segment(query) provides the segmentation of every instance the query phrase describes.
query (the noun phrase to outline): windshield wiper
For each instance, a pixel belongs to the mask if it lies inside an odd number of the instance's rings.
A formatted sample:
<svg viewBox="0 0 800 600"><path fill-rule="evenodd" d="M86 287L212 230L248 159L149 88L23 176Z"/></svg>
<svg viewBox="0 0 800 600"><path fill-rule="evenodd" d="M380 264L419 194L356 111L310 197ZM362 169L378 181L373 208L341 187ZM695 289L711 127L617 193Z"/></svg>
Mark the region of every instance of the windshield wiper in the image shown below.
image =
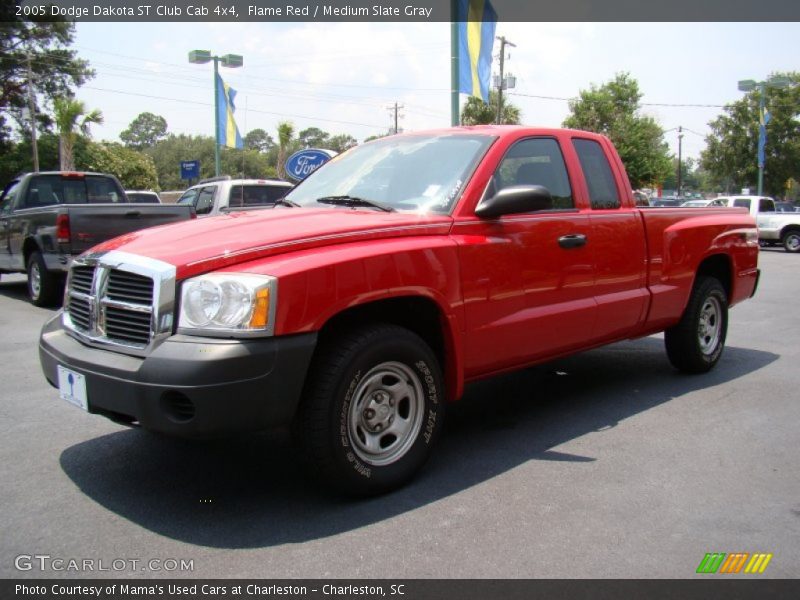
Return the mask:
<svg viewBox="0 0 800 600"><path fill-rule="evenodd" d="M379 202L358 197L355 197L347 195L342 195L338 196L329 196L318 198L316 201L320 203L340 206L357 207L369 207L378 209L385 212L395 212L395 209Z"/></svg>
<svg viewBox="0 0 800 600"><path fill-rule="evenodd" d="M301 205L284 197L275 200L273 207L274 206L281 205L289 207L300 207Z"/></svg>

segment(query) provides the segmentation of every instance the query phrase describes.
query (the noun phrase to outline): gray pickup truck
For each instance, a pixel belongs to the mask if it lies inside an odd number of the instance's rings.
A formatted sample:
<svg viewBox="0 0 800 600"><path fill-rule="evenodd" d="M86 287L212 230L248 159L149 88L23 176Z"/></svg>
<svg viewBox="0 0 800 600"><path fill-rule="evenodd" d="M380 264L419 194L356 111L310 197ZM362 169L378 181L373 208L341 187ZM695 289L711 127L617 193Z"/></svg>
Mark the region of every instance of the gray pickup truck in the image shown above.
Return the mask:
<svg viewBox="0 0 800 600"><path fill-rule="evenodd" d="M28 295L36 306L49 306L59 302L65 277L72 259L96 244L121 235L145 228L195 218L194 208L189 206L133 204L129 202L119 181L111 175L95 173L42 172L23 175L8 184L0 197L0 273L28 273Z"/></svg>

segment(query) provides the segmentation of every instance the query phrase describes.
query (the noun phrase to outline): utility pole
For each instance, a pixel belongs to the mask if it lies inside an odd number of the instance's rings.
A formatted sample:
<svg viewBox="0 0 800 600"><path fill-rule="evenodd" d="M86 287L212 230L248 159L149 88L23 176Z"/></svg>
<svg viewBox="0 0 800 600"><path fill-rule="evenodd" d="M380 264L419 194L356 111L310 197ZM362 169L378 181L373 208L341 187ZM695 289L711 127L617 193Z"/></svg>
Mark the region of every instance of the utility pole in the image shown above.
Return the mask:
<svg viewBox="0 0 800 600"><path fill-rule="evenodd" d="M504 36L498 36L497 38L500 42L499 70L500 69L498 88L498 102L496 123L501 125L502 113L503 90L505 87L504 70L505 46L517 47L514 43L507 41Z"/></svg>
<svg viewBox="0 0 800 600"><path fill-rule="evenodd" d="M402 115L399 115L399 110L404 108L404 105L395 102L394 104L387 107L387 108L393 115L393 133L395 134L399 133L399 126L398 122L399 118L402 118Z"/></svg>
<svg viewBox="0 0 800 600"><path fill-rule="evenodd" d="M36 113L33 88L33 77L31 63L31 57L28 52L26 55L27 63L27 87L28 103L30 118L32 148L33 168L33 172L39 172L39 160L37 138L36 117Z"/></svg>
<svg viewBox="0 0 800 600"><path fill-rule="evenodd" d="M678 126L678 155L677 178L677 196L680 197L682 188L682 136L683 138L682 130L682 126Z"/></svg>

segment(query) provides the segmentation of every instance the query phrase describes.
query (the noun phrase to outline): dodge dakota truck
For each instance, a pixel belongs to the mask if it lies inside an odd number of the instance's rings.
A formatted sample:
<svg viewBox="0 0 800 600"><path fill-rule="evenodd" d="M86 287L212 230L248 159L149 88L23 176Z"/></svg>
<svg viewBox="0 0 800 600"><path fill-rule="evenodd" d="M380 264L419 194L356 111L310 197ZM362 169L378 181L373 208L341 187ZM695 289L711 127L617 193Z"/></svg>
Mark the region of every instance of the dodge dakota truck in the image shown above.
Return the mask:
<svg viewBox="0 0 800 600"><path fill-rule="evenodd" d="M409 480L425 462L442 428L446 405L459 399L466 383L617 341L665 331L666 352L674 367L689 374L707 372L721 359L728 325L728 308L754 295L759 275L757 230L752 216L737 208L637 209L622 162L607 137L582 131L504 126L481 126L402 134L366 143L332 159L295 188L275 210L238 213L137 232L102 244L75 260L70 269L64 309L43 327L39 349L44 375L65 401L118 422L175 436L211 437L291 425L309 465L327 482L351 494L387 492Z"/></svg>
<svg viewBox="0 0 800 600"><path fill-rule="evenodd" d="M191 207L130 204L117 178L109 174L74 172L39 172L21 176L8 184L0 197L0 273L27 272L29 298L37 306L48 306L56 303L61 297L63 282L72 258L98 243L135 230L192 218L194 213Z"/></svg>

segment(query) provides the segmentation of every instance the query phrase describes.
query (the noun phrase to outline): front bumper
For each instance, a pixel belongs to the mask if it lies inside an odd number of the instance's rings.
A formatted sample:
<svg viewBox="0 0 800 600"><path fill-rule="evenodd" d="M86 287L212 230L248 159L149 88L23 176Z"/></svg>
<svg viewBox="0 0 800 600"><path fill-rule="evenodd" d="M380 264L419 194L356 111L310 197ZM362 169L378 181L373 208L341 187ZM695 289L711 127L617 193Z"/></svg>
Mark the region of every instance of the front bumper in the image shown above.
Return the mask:
<svg viewBox="0 0 800 600"><path fill-rule="evenodd" d="M144 359L86 346L72 337L62 328L60 312L43 327L39 345L40 360L45 377L54 387L58 385L58 365L85 375L89 412L104 415L112 420L175 436L198 438L221 437L239 432L263 430L288 424L294 416L317 339L316 333L258 339L237 340L175 335L167 339Z"/></svg>

